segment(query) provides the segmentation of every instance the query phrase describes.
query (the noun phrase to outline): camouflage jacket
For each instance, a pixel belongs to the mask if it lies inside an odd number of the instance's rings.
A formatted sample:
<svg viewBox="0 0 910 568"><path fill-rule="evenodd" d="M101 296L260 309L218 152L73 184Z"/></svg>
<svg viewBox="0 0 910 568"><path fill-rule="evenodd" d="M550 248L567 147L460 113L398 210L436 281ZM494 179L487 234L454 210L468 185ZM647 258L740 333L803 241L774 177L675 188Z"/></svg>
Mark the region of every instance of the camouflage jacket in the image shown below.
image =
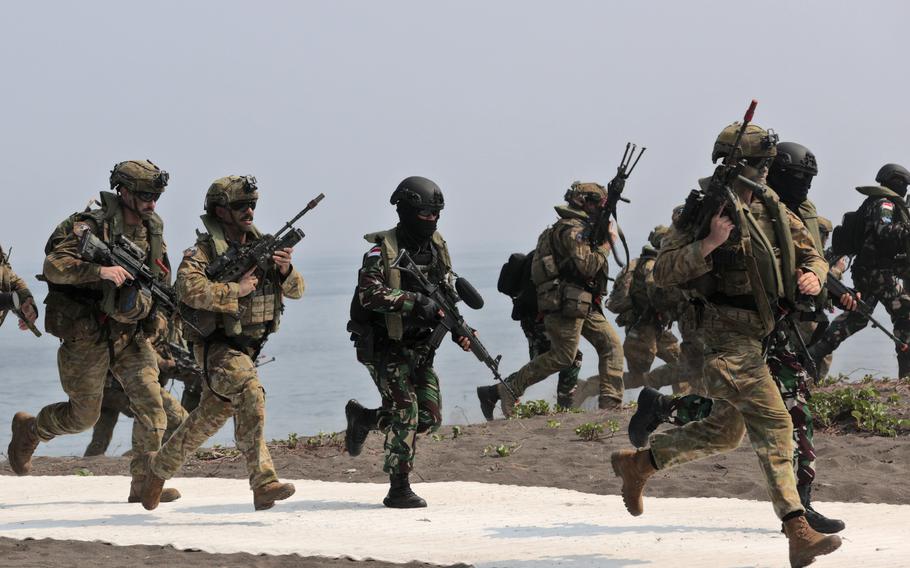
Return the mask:
<svg viewBox="0 0 910 568"><path fill-rule="evenodd" d="M199 233L195 246L185 251L183 259L178 269L175 287L181 302L190 308L204 312L214 318L214 326L229 336L242 336L253 339L260 339L268 333L276 331L283 306L282 298L299 299L305 291L305 282L301 274L292 266L287 275L281 275L276 266L266 274L257 269L258 284L255 291L240 298L240 285L236 282L214 282L208 278L205 271L209 264L217 258L216 250L220 239L208 233ZM188 340L197 341L201 339L188 328L183 328ZM255 231L246 235L249 240L254 241L261 237L259 232ZM218 229L209 219L204 219L208 228L214 232Z"/></svg>
<svg viewBox="0 0 910 568"><path fill-rule="evenodd" d="M863 269L891 270L898 264L897 259L902 259L906 265L908 255L907 244L910 233L910 219L905 219L903 204L896 203L898 198L895 193L894 197L869 197L862 206L865 210L863 215L865 226L863 231L864 237L861 249L857 255L854 266Z"/></svg>
<svg viewBox="0 0 910 568"><path fill-rule="evenodd" d="M16 275L3 252L2 248L0 248L0 292L16 292L19 298L20 304L33 297L25 281ZM3 309L0 313L0 326L3 323L7 315L7 311Z"/></svg>
<svg viewBox="0 0 910 568"><path fill-rule="evenodd" d="M584 286L597 294L605 294L607 287L609 246L592 247L590 240L591 225L586 212L566 206L561 205L554 207L560 218L554 225L546 229L539 239L535 259L546 257L544 249L549 248L555 257L560 278Z"/></svg>

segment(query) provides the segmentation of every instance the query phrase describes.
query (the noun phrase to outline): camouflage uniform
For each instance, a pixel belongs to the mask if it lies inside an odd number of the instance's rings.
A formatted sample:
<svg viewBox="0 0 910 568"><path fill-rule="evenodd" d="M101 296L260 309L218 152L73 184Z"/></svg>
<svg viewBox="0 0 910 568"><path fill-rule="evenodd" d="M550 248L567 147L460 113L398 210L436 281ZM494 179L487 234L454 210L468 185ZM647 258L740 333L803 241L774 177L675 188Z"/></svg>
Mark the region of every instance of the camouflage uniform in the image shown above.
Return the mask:
<svg viewBox="0 0 910 568"><path fill-rule="evenodd" d="M201 218L208 232L199 234L195 247L188 249L178 270L176 286L182 304L199 313L197 322L209 321L215 330L204 338L188 328L184 329L188 340L193 342L196 360L208 375L200 403L148 464L152 473L160 479L170 479L196 450L233 417L235 442L246 461L250 487L254 491L278 480L265 440L265 392L260 382L254 363L260 349L270 333L277 329L284 298L298 299L304 294L304 278L292 266L287 275L281 275L276 267L265 273L257 268L258 284L252 293L239 298L240 285L235 282L222 283L209 280L205 272L209 264L228 250L229 245L220 221L213 214L206 214ZM231 187L242 178L229 176L213 183ZM246 235L248 243L257 241L262 235L256 229Z"/></svg>
<svg viewBox="0 0 910 568"><path fill-rule="evenodd" d="M0 247L0 292L15 292L18 296L20 305L24 305L26 301L30 299L34 302L34 299L25 281L16 275L3 251L2 247ZM8 314L8 310L0 310L0 325L2 325Z"/></svg>
<svg viewBox="0 0 910 568"><path fill-rule="evenodd" d="M606 285L608 247L591 247L589 235L592 228L588 213L578 208L561 205L554 207L560 219L540 236L532 265L532 276L537 287L539 310L544 313L543 326L552 346L550 350L536 357L505 380L517 397L521 396L528 387L565 368L572 364L578 351L579 339L583 337L590 342L598 353L599 381L599 403L602 409L621 405L623 390L623 352L619 335L603 315L601 304ZM503 410L507 416L511 410L512 394L500 383L497 387ZM606 189L594 183L575 183L572 190L596 192L597 188L606 196Z"/></svg>
<svg viewBox="0 0 910 568"><path fill-rule="evenodd" d="M894 328L894 334L904 342L910 342L910 293L904 288L903 279L906 275L906 268L899 265L897 258L906 254L906 236L910 230L910 219L906 218L901 197L884 187L857 188L872 193L878 191L883 196L867 198L862 207L865 222L863 244L852 266L852 275L854 287L861 295L864 302L873 310L881 302L890 315ZM820 340L811 349L818 359L832 353L845 339L868 326L869 320L858 311L841 313L829 326ZM900 377L910 375L910 352L903 352L896 348Z"/></svg>
<svg viewBox="0 0 910 568"><path fill-rule="evenodd" d="M803 510L796 486L792 465L793 445L793 423L763 357L763 339L774 325L770 299L756 293L742 250L742 242L730 239L705 259L701 253L701 244L692 232L674 227L664 241L653 272L659 285L674 286L701 279L696 288L707 301L703 318L705 348L705 377L708 395L715 400L709 417L651 437L651 454L659 470L737 448L746 431L761 463L775 511L780 518ZM803 223L767 192L766 199L755 195L740 215L740 226L753 228L747 231L766 256L771 249L784 279L793 279L792 269L782 264L779 250L788 246L781 239L791 240L794 266L813 273L823 282L829 268L817 251ZM795 283L784 283L779 293L794 296ZM790 231L777 230L783 219Z"/></svg>
<svg viewBox="0 0 910 568"><path fill-rule="evenodd" d="M567 408L573 406L573 395L576 390L579 374L582 367L583 355L581 351L577 349L573 363L559 371L557 386L557 405ZM519 321L529 346L529 355L531 360L551 350L551 343L544 326L542 317L524 317Z"/></svg>
<svg viewBox="0 0 910 568"><path fill-rule="evenodd" d="M437 231L423 247L410 241L400 225L394 229L366 235L364 239L374 244L364 256L352 305L352 320L364 330L357 339L358 359L366 367L382 398L382 406L375 414L370 427L386 433L383 470L390 475L406 475L412 470L415 456L417 433L434 433L442 423L439 380L433 368L434 352L427 343L430 333L430 325L413 317L417 287L411 276L389 266L401 248L406 248L430 283L451 282L451 262L446 243Z"/></svg>
<svg viewBox="0 0 910 568"><path fill-rule="evenodd" d="M124 286L118 289L99 277L100 265L83 261L78 253L79 239L75 232L87 229L107 241L121 234L147 253L147 262L153 273L166 280L166 275L153 260L158 259L167 264L166 247L162 239L163 224L157 214L135 227L124 223L119 197L113 193L101 192L102 209L74 215L59 225L47 243L43 274L49 285L45 326L48 331L63 340L58 351L58 367L63 388L70 400L43 407L37 417L37 434L41 441L48 442L56 436L81 432L93 426L100 415L105 382L109 372L119 381L130 402L135 418L133 426L130 471L135 478L143 475L142 453L158 450L167 425L164 400L173 398L160 388L155 353L149 338L155 334L159 324L157 317L147 317L149 305L143 309L143 294ZM168 400L169 404L179 408L176 400ZM132 294L136 295L133 302L125 301Z"/></svg>

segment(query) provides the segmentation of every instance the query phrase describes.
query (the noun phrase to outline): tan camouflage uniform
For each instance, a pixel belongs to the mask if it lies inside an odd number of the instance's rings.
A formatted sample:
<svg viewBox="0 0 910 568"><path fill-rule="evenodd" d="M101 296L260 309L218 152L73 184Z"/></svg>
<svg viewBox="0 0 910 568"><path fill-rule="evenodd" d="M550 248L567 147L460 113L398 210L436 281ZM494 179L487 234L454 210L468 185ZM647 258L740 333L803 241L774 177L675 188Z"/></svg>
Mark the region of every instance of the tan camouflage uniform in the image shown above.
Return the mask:
<svg viewBox="0 0 910 568"><path fill-rule="evenodd" d="M682 427L653 435L650 440L651 452L659 470L737 448L746 432L758 457L775 511L780 518L803 509L796 487L792 461L793 454L792 421L763 357L762 340L769 331L759 311L711 302L706 307L703 319L705 347L705 377L708 395L715 400L710 417ZM715 263L713 254L705 258L701 252L701 244L692 232L679 229L675 225L663 242L654 270L655 279L660 286L678 286L710 274L721 291L731 297L752 294L753 285L747 272L736 263ZM824 283L828 265L815 249L811 237L798 217L785 209L794 247L796 266L813 273ZM739 218L752 220L777 253L780 248L772 223L772 215L760 199L754 198ZM726 249L741 259L742 244L731 239L717 250Z"/></svg>
<svg viewBox="0 0 910 568"><path fill-rule="evenodd" d="M2 247L0 247L0 292L16 292L19 298L20 305L24 304L28 299L34 299L25 281L16 275L8 261L3 251ZM0 310L0 325L2 325L8 314L8 310Z"/></svg>
<svg viewBox="0 0 910 568"><path fill-rule="evenodd" d="M238 298L239 283L215 283L206 277L205 270L216 256L213 239L204 233L194 248L187 251L178 270L176 286L181 302L194 309L215 314L219 328L208 338L209 346L206 362L204 341L186 329L187 339L193 341L196 359L200 366L208 369L208 382L199 405L163 446L150 464L152 471L161 479L170 479L188 458L229 420L233 417L235 442L246 460L251 490L278 480L266 443L264 431L265 413L265 393L254 364L261 342L267 335L269 327L278 317L280 309L275 308L274 295L295 300L303 295L305 286L303 277L293 267L284 278L274 269L267 275L259 274L259 284L252 294ZM240 335L228 337L224 334L225 322L229 320L240 324ZM210 232L218 221L206 215L203 219ZM247 238L255 240L259 235L247 233Z"/></svg>

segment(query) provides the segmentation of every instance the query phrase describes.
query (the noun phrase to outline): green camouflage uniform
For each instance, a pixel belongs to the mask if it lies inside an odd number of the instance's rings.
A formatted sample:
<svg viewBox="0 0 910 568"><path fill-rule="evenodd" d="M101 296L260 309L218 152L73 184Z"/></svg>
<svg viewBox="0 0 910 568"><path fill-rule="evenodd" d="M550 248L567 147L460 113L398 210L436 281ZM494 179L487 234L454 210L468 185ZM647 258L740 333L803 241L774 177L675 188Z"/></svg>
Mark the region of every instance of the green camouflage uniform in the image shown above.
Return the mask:
<svg viewBox="0 0 910 568"><path fill-rule="evenodd" d="M752 273L743 251L746 238L736 241L732 238L706 258L701 255L701 244L692 231L674 227L664 240L654 270L655 280L662 286L692 285L706 301L703 318L705 349L705 378L708 395L715 400L709 417L675 429L651 435L651 452L659 470L737 448L746 432L759 459L775 512L780 518L803 509L798 493L792 464L793 448L793 423L763 356L762 341L774 327L773 296L795 296L795 267L814 273L823 284L828 268L802 222L779 202L773 192L767 191L764 199L757 196L738 213L739 224L751 242L757 258L769 263L772 256L777 265L769 278L777 278L777 291L772 290L765 294L757 293L753 279L762 276L762 287L767 289L769 282L757 269ZM788 266L782 258L791 258L793 266Z"/></svg>
<svg viewBox="0 0 910 568"><path fill-rule="evenodd" d="M25 281L16 275L3 251L2 247L0 247L0 292L16 292L19 298L20 305L24 304L28 299L34 299ZM0 325L2 325L8 314L8 310L0 310Z"/></svg>
<svg viewBox="0 0 910 568"><path fill-rule="evenodd" d="M176 286L181 303L214 321L215 331L204 339L185 327L186 339L193 342L196 361L208 372L207 383L199 405L173 434L150 463L152 473L163 479L170 479L188 458L230 419L234 418L234 435L236 444L246 461L251 489L256 489L278 480L265 440L265 394L253 361L269 333L276 330L284 298L298 299L303 295L305 286L303 277L293 268L283 277L275 267L267 274L257 271L259 282L254 292L243 297L238 296L240 288L237 282L219 283L208 279L204 271L212 261L226 251L228 246L220 221L209 215L202 215L203 222L208 232L200 234L195 247L186 251L178 272ZM247 233L247 242L253 242L261 237L260 232Z"/></svg>
<svg viewBox="0 0 910 568"><path fill-rule="evenodd" d="M101 192L102 209L74 215L59 225L47 244L43 272L49 287L45 324L47 331L63 340L58 351L58 367L62 386L70 400L43 407L37 417L37 432L41 441L47 442L56 436L81 432L92 427L100 415L105 382L109 371L123 387L135 417L132 436L133 455L129 469L135 477L145 474L141 455L158 449L167 425L164 400L173 398L160 388L157 360L149 338L154 335L159 324L156 317L148 317L150 301L130 287L115 288L112 283L100 279L100 265L83 261L78 254L79 238L73 231L87 228L107 242L120 233L147 252L147 262L152 271L164 280L167 275L153 262L156 258L167 264L166 249L162 239L163 224L157 215L137 226L126 225L118 198L114 193ZM180 408L176 400L167 400L173 407Z"/></svg>
<svg viewBox="0 0 910 568"><path fill-rule="evenodd" d="M528 387L571 365L577 355L580 338L584 337L595 349L598 355L600 406L605 407L621 404L623 391L623 355L622 344L618 334L603 315L601 303L606 287L608 248L591 246L588 237L591 227L587 213L576 208L562 205L554 207L560 218L551 228L546 229L539 239L532 268L546 256L552 256L559 275L543 284L537 282L539 310L544 314L543 326L551 344L550 350L536 357L506 379L515 395L521 396ZM590 294L588 307L574 299L565 300L569 289L582 290ZM499 400L510 401L513 397L503 385L498 384ZM574 304L572 314L565 308L567 301Z"/></svg>
<svg viewBox="0 0 910 568"><path fill-rule="evenodd" d="M383 470L391 475L408 473L412 470L415 456L417 433L434 433L442 423L439 379L433 368L434 352L427 343L431 330L427 323L417 321L411 314L414 307L416 287L410 276L390 266L401 246L407 248L414 261L431 283L451 282L451 262L446 244L439 232L434 233L429 243L420 248L400 241L406 237L400 228L366 235L365 239L374 244L363 257L355 297L352 302L352 320L366 326L367 331L357 339L358 359L366 367L382 398L382 406L371 426L386 432Z"/></svg>

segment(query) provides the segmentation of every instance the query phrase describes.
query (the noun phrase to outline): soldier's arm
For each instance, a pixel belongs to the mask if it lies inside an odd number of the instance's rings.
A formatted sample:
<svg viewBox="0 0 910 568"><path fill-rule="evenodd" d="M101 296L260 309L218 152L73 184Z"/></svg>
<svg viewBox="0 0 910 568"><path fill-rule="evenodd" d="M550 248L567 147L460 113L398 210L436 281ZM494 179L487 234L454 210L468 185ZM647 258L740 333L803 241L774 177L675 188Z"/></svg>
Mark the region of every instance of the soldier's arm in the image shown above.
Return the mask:
<svg viewBox="0 0 910 568"><path fill-rule="evenodd" d="M26 299L34 298L25 281L14 272L11 267L8 267L9 272L10 292L17 292L21 304L25 304Z"/></svg>
<svg viewBox="0 0 910 568"><path fill-rule="evenodd" d="M283 278L281 286L283 296L290 299L299 299L304 294L305 288L305 281L302 275L292 266L289 272L286 276L281 277Z"/></svg>
<svg viewBox="0 0 910 568"><path fill-rule="evenodd" d="M656 285L663 288L678 286L706 274L712 270L713 263L710 255L704 257L701 241L695 239L691 233L681 230L674 224L661 242L661 246L654 265L653 276Z"/></svg>
<svg viewBox="0 0 910 568"><path fill-rule="evenodd" d="M45 259L43 265L43 273L47 280L55 284L70 285L78 285L98 282L101 280L100 273L102 266L98 264L82 260L78 252L80 239L73 231L59 239ZM88 225L89 229L96 233L97 227L93 223L86 221L79 221L74 226Z"/></svg>
<svg viewBox="0 0 910 568"><path fill-rule="evenodd" d="M211 261L207 247L198 245L186 251L177 273L176 288L180 300L191 308L220 313L237 313L239 309L239 298L240 286L237 282L222 283L210 281L204 272Z"/></svg>
<svg viewBox="0 0 910 568"><path fill-rule="evenodd" d="M878 238L889 241L899 241L907 237L910 232L910 228L902 223L896 223L897 219L894 214L895 205L888 197L877 201L871 209L870 207L869 220L872 224L875 233Z"/></svg>
<svg viewBox="0 0 910 568"><path fill-rule="evenodd" d="M817 250L809 232L798 216L787 210L792 238L795 250L795 260L796 266L804 272L811 272L817 276L822 287L824 287L827 277L829 269L829 265L822 255Z"/></svg>
<svg viewBox="0 0 910 568"><path fill-rule="evenodd" d="M414 308L415 294L410 292L388 286L383 266L380 249L377 245L364 255L363 263L358 276L357 292L360 303L364 308L381 313L390 313L397 312L408 313Z"/></svg>
<svg viewBox="0 0 910 568"><path fill-rule="evenodd" d="M582 226L571 226L567 228L557 227L556 232L556 237L559 241L567 259L571 261L580 275L587 279L594 278L604 267L608 263L609 247L605 246L592 248Z"/></svg>

